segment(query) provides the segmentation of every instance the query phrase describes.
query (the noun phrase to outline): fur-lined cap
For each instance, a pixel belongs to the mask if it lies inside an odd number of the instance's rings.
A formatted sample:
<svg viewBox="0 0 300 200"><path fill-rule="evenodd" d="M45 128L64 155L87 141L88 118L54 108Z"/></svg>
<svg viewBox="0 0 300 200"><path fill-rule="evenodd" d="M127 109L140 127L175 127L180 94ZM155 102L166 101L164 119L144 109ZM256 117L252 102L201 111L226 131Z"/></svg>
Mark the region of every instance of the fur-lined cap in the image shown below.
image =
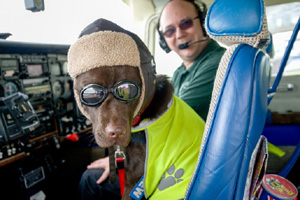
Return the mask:
<svg viewBox="0 0 300 200"><path fill-rule="evenodd" d="M76 81L76 77L83 73L95 68L103 66L108 66L127 65L137 67L139 68L142 84L142 91L139 103L134 113L134 116L138 116L143 109L148 105L154 94L156 85L155 66L153 58L147 47L144 44L137 35L122 28L114 23L104 19L99 19L86 27L81 33L78 40L70 47L68 54L68 70L71 77ZM75 98L79 108L84 115L90 120L90 117L80 103L78 91L74 90Z"/></svg>
<svg viewBox="0 0 300 200"><path fill-rule="evenodd" d="M140 67L140 60L138 48L136 44L132 38L126 34L118 32L106 31L101 31L84 36L76 41L69 49L68 58L69 61L68 66L68 70L71 77L75 78L79 75L92 69L102 66L106 66L127 65L136 67Z"/></svg>

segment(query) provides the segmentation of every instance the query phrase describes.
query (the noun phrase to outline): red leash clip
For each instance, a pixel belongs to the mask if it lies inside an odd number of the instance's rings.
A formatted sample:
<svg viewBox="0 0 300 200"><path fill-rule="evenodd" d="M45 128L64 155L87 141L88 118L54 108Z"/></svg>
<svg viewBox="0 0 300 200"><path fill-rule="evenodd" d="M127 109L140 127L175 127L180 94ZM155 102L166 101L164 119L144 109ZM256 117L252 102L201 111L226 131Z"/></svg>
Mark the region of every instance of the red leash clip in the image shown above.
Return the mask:
<svg viewBox="0 0 300 200"><path fill-rule="evenodd" d="M115 157L118 173L119 177L119 181L120 187L121 195L122 197L124 193L125 183L125 166L124 161L126 158L125 154L124 152L120 150L120 146L117 146L117 150L115 152Z"/></svg>

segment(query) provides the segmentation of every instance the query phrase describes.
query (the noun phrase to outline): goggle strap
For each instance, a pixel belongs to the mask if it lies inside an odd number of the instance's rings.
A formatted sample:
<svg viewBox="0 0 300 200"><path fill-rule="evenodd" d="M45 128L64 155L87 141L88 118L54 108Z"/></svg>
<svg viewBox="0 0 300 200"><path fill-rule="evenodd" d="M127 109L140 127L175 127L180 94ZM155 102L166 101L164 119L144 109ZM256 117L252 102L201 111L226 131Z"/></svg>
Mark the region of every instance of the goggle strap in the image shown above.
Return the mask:
<svg viewBox="0 0 300 200"><path fill-rule="evenodd" d="M141 116L147 108L148 108L152 101L154 97L154 94L151 99L144 109L140 112L140 114L136 116L133 120L132 125L132 127L139 123L140 119L141 121Z"/></svg>

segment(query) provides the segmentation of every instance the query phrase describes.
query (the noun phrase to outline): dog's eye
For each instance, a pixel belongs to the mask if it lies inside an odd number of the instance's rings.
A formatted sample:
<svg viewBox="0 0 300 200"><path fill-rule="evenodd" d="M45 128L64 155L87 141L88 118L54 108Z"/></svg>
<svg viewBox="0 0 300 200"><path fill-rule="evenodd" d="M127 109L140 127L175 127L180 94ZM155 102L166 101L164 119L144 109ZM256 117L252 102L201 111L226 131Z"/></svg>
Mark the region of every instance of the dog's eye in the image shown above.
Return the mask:
<svg viewBox="0 0 300 200"><path fill-rule="evenodd" d="M94 104L98 103L102 101L105 95L104 90L100 88L96 87L92 87L85 89L82 95L82 99L87 103Z"/></svg>

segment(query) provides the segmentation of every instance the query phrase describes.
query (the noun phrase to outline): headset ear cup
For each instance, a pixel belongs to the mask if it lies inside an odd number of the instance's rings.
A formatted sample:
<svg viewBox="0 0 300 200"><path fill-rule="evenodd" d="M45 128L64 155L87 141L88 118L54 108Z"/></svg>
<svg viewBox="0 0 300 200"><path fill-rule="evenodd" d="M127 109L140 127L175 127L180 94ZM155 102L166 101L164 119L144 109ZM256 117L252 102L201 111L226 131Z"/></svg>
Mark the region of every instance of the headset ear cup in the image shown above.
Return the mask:
<svg viewBox="0 0 300 200"><path fill-rule="evenodd" d="M204 17L202 12L200 15L199 13L200 17L199 15L200 20L200 24L203 32L203 34L205 37L208 36L205 28L205 15Z"/></svg>
<svg viewBox="0 0 300 200"><path fill-rule="evenodd" d="M169 53L171 50L168 46L161 31L158 31L159 35L159 44L162 49L167 53Z"/></svg>

